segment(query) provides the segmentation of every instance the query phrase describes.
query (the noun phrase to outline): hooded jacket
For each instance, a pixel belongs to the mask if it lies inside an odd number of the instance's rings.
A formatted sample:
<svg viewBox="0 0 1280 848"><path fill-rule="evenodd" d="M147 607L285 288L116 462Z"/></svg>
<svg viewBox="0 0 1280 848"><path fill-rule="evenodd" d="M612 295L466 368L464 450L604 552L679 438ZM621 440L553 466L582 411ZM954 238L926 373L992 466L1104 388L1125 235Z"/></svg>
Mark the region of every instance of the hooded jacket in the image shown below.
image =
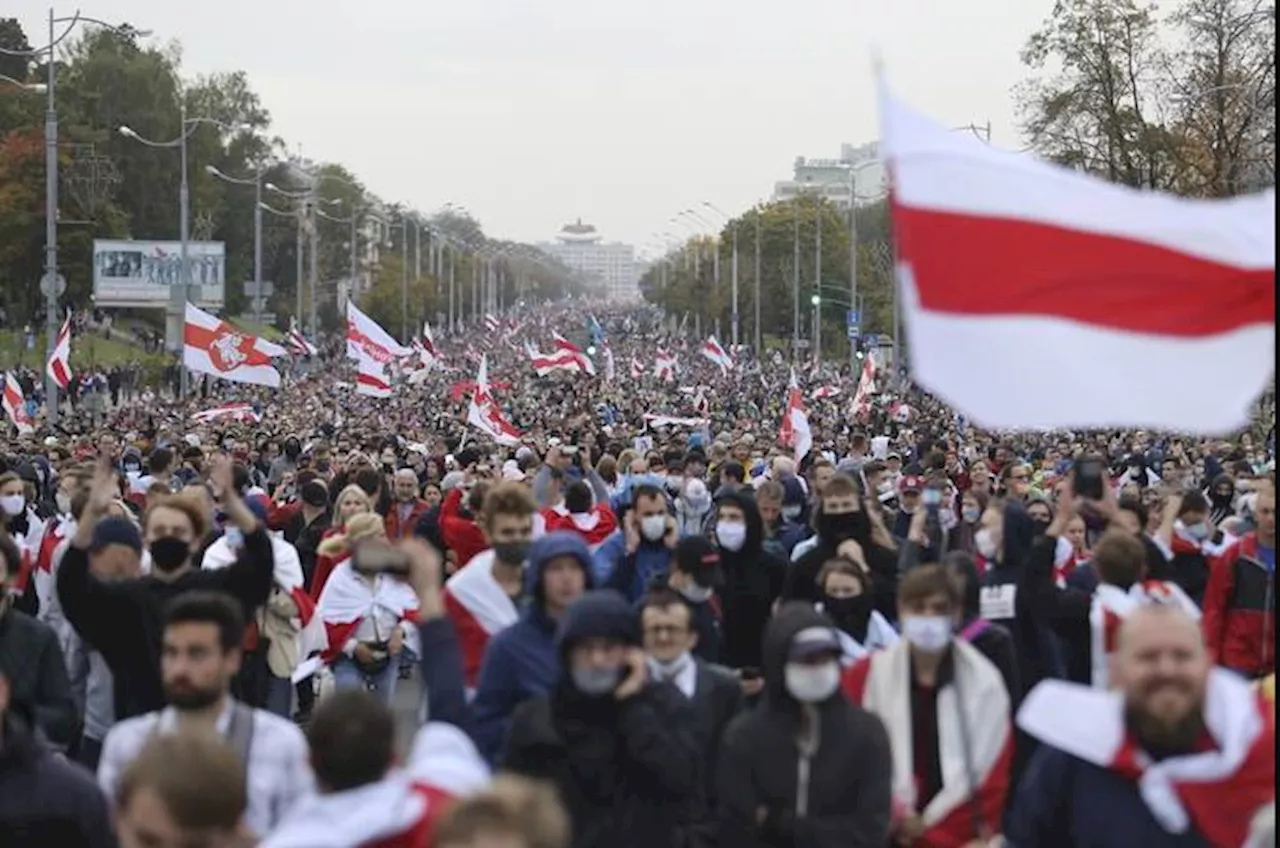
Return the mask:
<svg viewBox="0 0 1280 848"><path fill-rule="evenodd" d="M546 565L559 557L573 557L583 569L586 588L590 590L592 583L590 553L581 537L574 533L561 531L551 533L535 541L531 546L524 575L526 596L529 600L516 623L498 633L490 639L484 653L472 708L475 726L474 735L482 754L491 762L497 759L504 743L511 715L519 704L534 695L545 693L553 687L561 673L560 660L555 644L556 621L546 613L543 577Z"/></svg>
<svg viewBox="0 0 1280 848"><path fill-rule="evenodd" d="M887 733L879 719L849 703L839 688L824 702L815 706L818 740L814 754L805 758L798 743L804 708L786 690L785 669L792 640L802 629L833 626L829 620L805 603L790 603L781 608L765 630L763 658L764 695L759 707L739 715L728 727L721 744L717 781L720 818L720 844L737 848L882 848L889 842L892 760ZM760 809L767 810L763 825L757 816Z"/></svg>
<svg viewBox="0 0 1280 848"><path fill-rule="evenodd" d="M554 784L569 813L573 829L573 848L652 848L679 845L686 826L702 805L697 745L691 732L692 714L687 699L670 683L647 683L638 694L619 702L612 694L594 698L580 693L565 670L551 691L521 703L514 713L503 765L513 772ZM614 591L590 591L572 604L559 622L556 643L562 669L568 669L567 656L573 646L588 638L608 638L635 646L639 641L637 616L627 602Z"/></svg>
<svg viewBox="0 0 1280 848"><path fill-rule="evenodd" d="M735 506L743 512L746 525L746 537L742 548L735 552L720 547L721 566L725 576L725 584L719 592L722 626L720 662L732 668L760 667L762 637L775 600L781 595L786 576L786 564L764 550L763 522L755 499L742 492L731 492L721 499L720 506Z"/></svg>
<svg viewBox="0 0 1280 848"><path fill-rule="evenodd" d="M0 845L87 846L91 848L111 848L117 844L106 799L89 772L57 756L42 743L33 730L30 715L21 707L11 704L8 713L0 717Z"/></svg>

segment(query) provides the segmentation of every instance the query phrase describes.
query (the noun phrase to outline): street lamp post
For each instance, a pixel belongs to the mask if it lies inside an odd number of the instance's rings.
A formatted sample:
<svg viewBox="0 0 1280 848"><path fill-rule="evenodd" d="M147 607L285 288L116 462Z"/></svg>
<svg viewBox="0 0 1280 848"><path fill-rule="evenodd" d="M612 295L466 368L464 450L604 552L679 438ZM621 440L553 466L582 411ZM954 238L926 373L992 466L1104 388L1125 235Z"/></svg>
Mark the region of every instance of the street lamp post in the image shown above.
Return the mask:
<svg viewBox="0 0 1280 848"><path fill-rule="evenodd" d="M58 268L57 219L59 184L58 165L58 118L56 106L56 47L72 33L78 23L93 24L120 35L142 37L150 35L150 31L136 30L126 24L117 25L77 13L70 17L57 18L51 7L48 14L49 43L42 47L24 51L17 51L0 48L0 53L33 59L47 53L47 81L43 87L7 80L34 92L46 94L47 102L44 127L46 176L45 197L45 271L41 286L46 308L46 357L52 358L56 345L59 328L58 315L58 299L62 293ZM45 389L49 424L57 424L59 401L57 382L46 372ZM67 24L61 35L55 33L58 24Z"/></svg>
<svg viewBox="0 0 1280 848"><path fill-rule="evenodd" d="M753 273L754 279L754 313L753 342L755 355L758 359L763 355L762 346L761 323L761 247L762 211L758 207L755 212L754 251Z"/></svg>
<svg viewBox="0 0 1280 848"><path fill-rule="evenodd" d="M739 263L738 238L739 222L732 218L708 201L703 201L703 205L720 215L733 225L731 235L732 243L731 266L731 344L736 347L739 343L740 322L739 317Z"/></svg>
<svg viewBox="0 0 1280 848"><path fill-rule="evenodd" d="M233 125L210 117L187 118L185 96L180 100L180 131L177 138L169 141L157 141L143 137L127 126L119 126L118 133L151 148L178 149L180 154L179 226L180 236L180 285L171 287L167 329L172 350L177 354L181 355L186 304L191 300L191 288L189 254L189 213L190 197L188 173L188 139L201 124L210 124L224 130L253 131L248 124ZM180 397L186 397L189 389L189 375L186 367L180 367Z"/></svg>
<svg viewBox="0 0 1280 848"><path fill-rule="evenodd" d="M263 203L262 194L263 188L264 162L259 162L252 179L237 178L227 175L212 165L207 165L205 170L213 177L233 185L253 185L255 189L254 218L254 292L252 308L253 319L257 323L262 322L262 311L260 307L264 298L262 272L263 268L262 247Z"/></svg>
<svg viewBox="0 0 1280 848"><path fill-rule="evenodd" d="M820 293L816 293L810 297L813 308L813 316L814 328L813 332L814 346L814 362L820 365L821 361L821 297Z"/></svg>

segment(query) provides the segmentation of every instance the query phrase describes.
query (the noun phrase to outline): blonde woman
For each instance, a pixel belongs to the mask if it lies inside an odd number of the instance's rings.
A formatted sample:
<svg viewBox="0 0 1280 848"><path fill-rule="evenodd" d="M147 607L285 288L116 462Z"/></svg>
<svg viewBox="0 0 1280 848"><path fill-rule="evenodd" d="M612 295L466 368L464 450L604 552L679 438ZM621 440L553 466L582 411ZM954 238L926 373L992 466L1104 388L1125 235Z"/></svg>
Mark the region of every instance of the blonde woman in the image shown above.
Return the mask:
<svg viewBox="0 0 1280 848"><path fill-rule="evenodd" d="M414 591L402 580L381 571L368 571L358 568L361 546L388 544L384 523L376 513L355 514L348 520L345 534L322 543L341 550L345 556L333 570L316 605L328 635L329 650L324 657L332 664L335 688L340 689L370 688L386 703L391 701L398 675L399 658L406 648L416 653L418 599Z"/></svg>
<svg viewBox="0 0 1280 848"><path fill-rule="evenodd" d="M350 554L344 543L333 541L346 535L346 523L359 514L373 513L373 503L371 497L359 486L352 484L344 488L335 500L331 528L325 532L317 549L316 569L312 578L311 591L312 598L318 601L327 579L337 565Z"/></svg>

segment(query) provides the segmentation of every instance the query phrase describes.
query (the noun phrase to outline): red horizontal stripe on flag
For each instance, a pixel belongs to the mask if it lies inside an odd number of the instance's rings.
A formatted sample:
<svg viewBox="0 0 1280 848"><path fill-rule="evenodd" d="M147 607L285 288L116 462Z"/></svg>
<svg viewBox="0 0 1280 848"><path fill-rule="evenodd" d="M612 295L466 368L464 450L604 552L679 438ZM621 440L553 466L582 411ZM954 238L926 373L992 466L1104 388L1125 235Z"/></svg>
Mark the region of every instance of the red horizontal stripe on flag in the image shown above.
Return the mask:
<svg viewBox="0 0 1280 848"><path fill-rule="evenodd" d="M1179 337L1210 336L1275 321L1274 269L1247 270L1135 240L1021 220L920 209L896 204L892 213L900 258L910 264L922 307L928 311L990 317L1027 316L1053 317L1130 332Z"/></svg>

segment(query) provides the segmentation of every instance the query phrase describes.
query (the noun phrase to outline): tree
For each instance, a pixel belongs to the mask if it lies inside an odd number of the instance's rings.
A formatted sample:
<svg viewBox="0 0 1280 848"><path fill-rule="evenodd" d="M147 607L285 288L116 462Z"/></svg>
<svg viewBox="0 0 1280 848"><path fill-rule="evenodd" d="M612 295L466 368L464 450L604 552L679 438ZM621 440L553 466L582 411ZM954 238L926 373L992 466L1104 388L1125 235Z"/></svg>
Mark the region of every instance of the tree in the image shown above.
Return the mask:
<svg viewBox="0 0 1280 848"><path fill-rule="evenodd" d="M0 50L10 52L0 52L0 75L23 83L29 78L31 61L27 56L11 55L15 53L29 53L32 48L20 23L16 18L0 18Z"/></svg>
<svg viewBox="0 0 1280 848"><path fill-rule="evenodd" d="M1185 155L1202 195L1224 197L1274 182L1275 102L1275 6L1254 0L1187 0L1171 17L1182 38L1170 76L1173 92L1174 113L1186 144Z"/></svg>

